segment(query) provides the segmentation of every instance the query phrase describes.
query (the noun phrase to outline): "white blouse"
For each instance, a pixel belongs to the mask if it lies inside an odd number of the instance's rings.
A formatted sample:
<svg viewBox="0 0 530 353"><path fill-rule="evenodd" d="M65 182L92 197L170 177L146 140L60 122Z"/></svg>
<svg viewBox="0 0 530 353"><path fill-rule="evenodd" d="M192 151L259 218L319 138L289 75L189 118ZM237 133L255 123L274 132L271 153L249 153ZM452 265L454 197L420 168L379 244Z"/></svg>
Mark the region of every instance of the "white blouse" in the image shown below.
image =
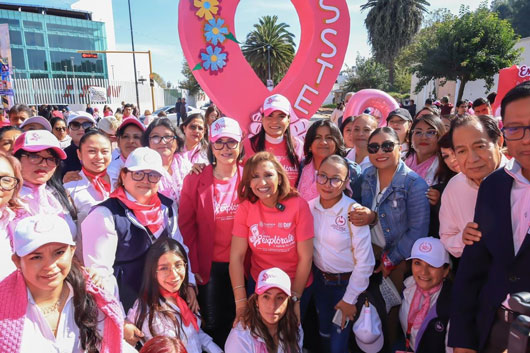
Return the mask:
<svg viewBox="0 0 530 353"><path fill-rule="evenodd" d="M204 351L210 353L220 353L223 351L213 342L212 338L200 329L196 331L193 325L185 326L179 322L178 325L181 325L181 333L178 338L175 323L163 315L158 313L154 315L153 324L153 328L155 336L160 335L177 338L181 340L185 347L188 353L201 353ZM139 301L137 300L129 311L127 317L128 322L135 323L140 314ZM149 328L149 321L147 315L143 322L141 329L144 335L144 341L154 338ZM163 309L175 312L180 312L179 308L171 302L161 300L160 303ZM197 320L199 328L201 324L199 317ZM176 319L180 321L180 317L175 315Z"/></svg>
<svg viewBox="0 0 530 353"><path fill-rule="evenodd" d="M2 208L4 209L0 209L0 281L17 269L11 258L13 253L11 245L10 228L11 223L15 217L15 213L7 207Z"/></svg>
<svg viewBox="0 0 530 353"><path fill-rule="evenodd" d="M254 338L249 328L245 329L242 326L240 322L236 327L232 329L225 344L225 353L259 353L266 352L266 350L261 350L260 347L264 347L265 343L264 339L260 337ZM303 331L301 326L299 326L299 334L300 338L298 343L300 352L302 352L303 340ZM277 353L285 353L285 349L281 344L278 348Z"/></svg>

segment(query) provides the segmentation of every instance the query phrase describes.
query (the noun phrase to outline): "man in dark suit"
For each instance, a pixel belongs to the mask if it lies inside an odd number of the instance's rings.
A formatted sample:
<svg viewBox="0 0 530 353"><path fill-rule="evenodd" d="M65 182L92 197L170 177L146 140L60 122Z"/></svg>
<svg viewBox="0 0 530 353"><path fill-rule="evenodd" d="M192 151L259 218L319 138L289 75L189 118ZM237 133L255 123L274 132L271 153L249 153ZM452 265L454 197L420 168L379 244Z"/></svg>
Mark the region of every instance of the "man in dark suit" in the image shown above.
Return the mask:
<svg viewBox="0 0 530 353"><path fill-rule="evenodd" d="M526 82L508 91L501 104L501 114L504 126L503 132L509 153L513 158L505 167L494 172L483 181L478 192L474 222L479 225L474 245L465 246L453 288L451 320L448 345L455 348L454 353L491 352L503 352L507 347L510 323L519 315L510 309L508 301L510 295L522 291L530 291L530 115L530 82Z"/></svg>

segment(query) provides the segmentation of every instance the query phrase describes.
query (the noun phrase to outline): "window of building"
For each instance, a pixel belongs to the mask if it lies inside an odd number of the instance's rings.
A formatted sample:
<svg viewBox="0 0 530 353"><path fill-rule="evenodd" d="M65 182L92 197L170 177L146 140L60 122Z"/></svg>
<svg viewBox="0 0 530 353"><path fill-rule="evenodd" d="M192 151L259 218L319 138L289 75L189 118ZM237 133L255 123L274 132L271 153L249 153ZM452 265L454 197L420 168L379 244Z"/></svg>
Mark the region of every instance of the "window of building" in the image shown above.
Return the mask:
<svg viewBox="0 0 530 353"><path fill-rule="evenodd" d="M76 49L79 50L94 50L94 42L92 39L79 37L74 37L63 35L49 34L48 36L49 46L52 48Z"/></svg>
<svg viewBox="0 0 530 353"><path fill-rule="evenodd" d="M28 46L39 46L43 47L45 46L44 41L44 37L42 33L30 32L25 32L25 38L27 47Z"/></svg>
<svg viewBox="0 0 530 353"><path fill-rule="evenodd" d="M26 68L23 49L13 48L11 50L12 62L12 66L13 66L18 70L23 70Z"/></svg>
<svg viewBox="0 0 530 353"><path fill-rule="evenodd" d="M32 21L24 20L23 22L24 28L31 29L35 29L42 30L42 23L34 21Z"/></svg>
<svg viewBox="0 0 530 353"><path fill-rule="evenodd" d="M9 30L10 42L10 44L21 45L22 45L22 39L21 32L17 30Z"/></svg>
<svg viewBox="0 0 530 353"><path fill-rule="evenodd" d="M48 68L47 62L46 59L46 54L44 50L32 50L28 49L27 52L29 68L31 70L47 70Z"/></svg>
<svg viewBox="0 0 530 353"><path fill-rule="evenodd" d="M48 74L36 73L31 73L30 76L30 78L38 78L36 79L45 78L49 78Z"/></svg>
<svg viewBox="0 0 530 353"><path fill-rule="evenodd" d="M8 24L10 28L14 26L15 27L19 27L20 25L19 21L18 19L0 18L0 24L4 24L4 23Z"/></svg>

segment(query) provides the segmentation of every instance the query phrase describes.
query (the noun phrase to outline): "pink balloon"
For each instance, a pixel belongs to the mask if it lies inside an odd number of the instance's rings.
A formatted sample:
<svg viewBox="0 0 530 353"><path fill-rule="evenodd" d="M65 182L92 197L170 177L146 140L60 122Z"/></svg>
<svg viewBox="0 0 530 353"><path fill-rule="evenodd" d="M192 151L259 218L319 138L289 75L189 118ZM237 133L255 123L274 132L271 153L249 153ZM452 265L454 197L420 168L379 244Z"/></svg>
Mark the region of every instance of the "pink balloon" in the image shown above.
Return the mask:
<svg viewBox="0 0 530 353"><path fill-rule="evenodd" d="M385 92L375 89L363 89L353 95L348 102L343 115L345 118L362 114L367 108L372 108L376 110L372 115L378 115L380 119L380 126L386 126L386 118L388 114L399 107L399 105L394 98ZM377 114L378 111L381 114Z"/></svg>

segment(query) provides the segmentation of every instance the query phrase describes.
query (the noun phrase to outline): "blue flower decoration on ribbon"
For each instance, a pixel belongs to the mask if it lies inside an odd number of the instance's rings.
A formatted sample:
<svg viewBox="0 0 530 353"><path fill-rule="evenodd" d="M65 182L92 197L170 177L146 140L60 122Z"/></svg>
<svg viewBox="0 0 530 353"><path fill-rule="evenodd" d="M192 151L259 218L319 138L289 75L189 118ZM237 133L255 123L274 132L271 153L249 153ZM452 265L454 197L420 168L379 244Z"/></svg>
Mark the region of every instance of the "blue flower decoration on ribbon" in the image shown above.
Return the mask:
<svg viewBox="0 0 530 353"><path fill-rule="evenodd" d="M228 27L223 27L224 21L222 18L217 19L213 18L205 24L204 33L207 41L212 43L213 45L217 45L218 42L223 43L225 39L225 36L229 34Z"/></svg>
<svg viewBox="0 0 530 353"><path fill-rule="evenodd" d="M213 73L217 73L217 71L222 71L222 67L226 66L227 53L223 52L221 47L215 46L216 47L210 46L206 47L206 52L201 51L201 59L203 62L202 66L205 70L209 70Z"/></svg>

